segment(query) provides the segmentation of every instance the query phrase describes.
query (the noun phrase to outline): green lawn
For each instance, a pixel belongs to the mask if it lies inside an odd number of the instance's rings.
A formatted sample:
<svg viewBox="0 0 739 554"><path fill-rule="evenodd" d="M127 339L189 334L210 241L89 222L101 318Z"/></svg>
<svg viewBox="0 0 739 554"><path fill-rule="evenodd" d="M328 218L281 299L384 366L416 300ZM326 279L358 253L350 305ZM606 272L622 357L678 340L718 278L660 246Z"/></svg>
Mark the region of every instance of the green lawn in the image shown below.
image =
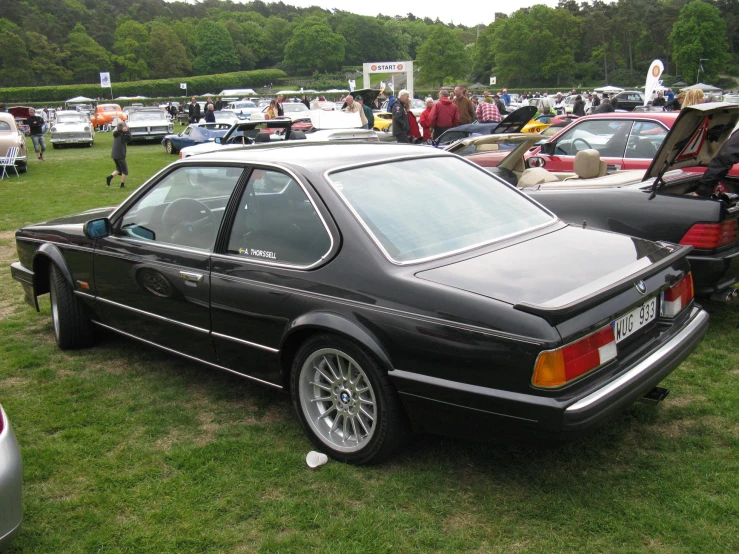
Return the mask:
<svg viewBox="0 0 739 554"><path fill-rule="evenodd" d="M419 437L391 462L378 467L354 467L334 462L311 472L303 460L311 446L300 428L286 395L111 335L93 349L64 353L54 345L47 296L42 298L40 315L22 303L22 287L10 279L9 265L15 258L13 230L21 225L77 211L119 203L129 191L105 186L104 177L111 171L110 134L98 134L94 148L51 149L44 164L32 160L28 174L0 181L0 399L14 426L24 456L25 519L12 551L49 553L68 552L332 552L480 552L706 553L739 552L739 311L736 306L711 306L711 332L692 356L664 383L673 393L658 407L636 405L590 438L554 449L488 445L434 437ZM172 160L159 144L129 147L130 190Z"/></svg>

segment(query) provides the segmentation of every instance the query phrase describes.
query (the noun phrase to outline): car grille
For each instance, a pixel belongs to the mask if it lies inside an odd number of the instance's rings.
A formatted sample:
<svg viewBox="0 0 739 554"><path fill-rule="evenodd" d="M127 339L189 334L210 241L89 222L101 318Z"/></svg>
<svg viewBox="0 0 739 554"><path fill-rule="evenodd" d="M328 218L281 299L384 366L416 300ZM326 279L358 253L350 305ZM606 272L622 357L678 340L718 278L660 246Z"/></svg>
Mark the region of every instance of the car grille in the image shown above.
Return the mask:
<svg viewBox="0 0 739 554"><path fill-rule="evenodd" d="M53 138L62 139L90 139L90 134L86 132L73 132L71 133L55 133Z"/></svg>

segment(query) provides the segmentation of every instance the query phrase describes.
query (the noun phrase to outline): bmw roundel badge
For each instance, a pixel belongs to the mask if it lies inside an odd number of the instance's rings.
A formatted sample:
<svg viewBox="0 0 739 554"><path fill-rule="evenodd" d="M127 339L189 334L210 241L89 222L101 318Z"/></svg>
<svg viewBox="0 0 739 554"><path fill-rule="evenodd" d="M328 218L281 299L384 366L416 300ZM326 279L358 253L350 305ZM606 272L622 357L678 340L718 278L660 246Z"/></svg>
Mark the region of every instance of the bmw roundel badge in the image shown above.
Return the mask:
<svg viewBox="0 0 739 554"><path fill-rule="evenodd" d="M637 280L634 285L636 289L641 295L645 295L647 291L647 287L646 283L642 280Z"/></svg>

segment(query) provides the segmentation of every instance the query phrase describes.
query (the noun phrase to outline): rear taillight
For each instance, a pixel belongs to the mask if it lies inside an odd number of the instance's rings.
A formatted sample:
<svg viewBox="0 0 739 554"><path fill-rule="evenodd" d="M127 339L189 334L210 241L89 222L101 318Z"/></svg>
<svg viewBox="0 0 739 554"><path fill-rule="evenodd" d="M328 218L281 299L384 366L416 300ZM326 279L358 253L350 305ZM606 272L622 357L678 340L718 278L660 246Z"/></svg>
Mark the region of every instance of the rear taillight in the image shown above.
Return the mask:
<svg viewBox="0 0 739 554"><path fill-rule="evenodd" d="M532 381L534 386L543 387L559 387L588 372L599 367L616 358L617 354L616 340L613 327L609 325L586 337L559 349L543 352L538 356Z"/></svg>
<svg viewBox="0 0 739 554"><path fill-rule="evenodd" d="M690 304L694 296L694 289L692 273L688 273L680 282L668 289L661 294L660 309L660 317L673 318L684 308Z"/></svg>
<svg viewBox="0 0 739 554"><path fill-rule="evenodd" d="M692 226L680 241L680 245L691 245L698 249L705 249L710 250L731 244L737 241L737 219L731 219L718 223L697 223Z"/></svg>

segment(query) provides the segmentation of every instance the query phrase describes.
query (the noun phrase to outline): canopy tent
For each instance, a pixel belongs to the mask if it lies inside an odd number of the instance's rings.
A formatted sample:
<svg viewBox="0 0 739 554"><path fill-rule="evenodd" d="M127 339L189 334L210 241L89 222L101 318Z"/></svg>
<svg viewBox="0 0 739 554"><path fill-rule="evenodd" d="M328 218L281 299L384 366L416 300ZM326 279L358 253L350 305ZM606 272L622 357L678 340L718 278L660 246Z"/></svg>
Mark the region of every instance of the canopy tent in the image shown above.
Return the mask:
<svg viewBox="0 0 739 554"><path fill-rule="evenodd" d="M704 92L719 92L723 89L721 89L712 85L707 84L703 83L697 83L697 84L690 86L682 88L681 91L696 90L700 90Z"/></svg>
<svg viewBox="0 0 739 554"><path fill-rule="evenodd" d="M78 96L67 100L66 103L85 103L94 102L94 99L82 96Z"/></svg>
<svg viewBox="0 0 739 554"><path fill-rule="evenodd" d="M126 96L119 96L121 97L117 97L116 100L127 100L144 99L148 99L148 97L144 96L130 96L132 97Z"/></svg>
<svg viewBox="0 0 739 554"><path fill-rule="evenodd" d="M623 88L617 87L610 85L608 85L608 86L596 88L593 90L596 92L607 93L609 94L614 93L618 93L624 90Z"/></svg>
<svg viewBox="0 0 739 554"><path fill-rule="evenodd" d="M318 93L319 91L311 89L305 89L301 91L299 90L284 90L278 91L274 94L279 95L287 96L294 95L300 95L305 94Z"/></svg>
<svg viewBox="0 0 739 554"><path fill-rule="evenodd" d="M257 93L251 88L244 88L242 89L226 89L222 90L218 96L256 96ZM216 95L210 94L209 93L201 96L214 96Z"/></svg>
<svg viewBox="0 0 739 554"><path fill-rule="evenodd" d="M346 89L331 89L324 91L324 93L349 93L350 91Z"/></svg>
<svg viewBox="0 0 739 554"><path fill-rule="evenodd" d="M478 82L468 88L473 89L483 89L487 88L486 85L483 84L479 82Z"/></svg>
<svg viewBox="0 0 739 554"><path fill-rule="evenodd" d="M670 86L675 87L682 87L687 85L687 83L682 81L679 81L674 83Z"/></svg>

